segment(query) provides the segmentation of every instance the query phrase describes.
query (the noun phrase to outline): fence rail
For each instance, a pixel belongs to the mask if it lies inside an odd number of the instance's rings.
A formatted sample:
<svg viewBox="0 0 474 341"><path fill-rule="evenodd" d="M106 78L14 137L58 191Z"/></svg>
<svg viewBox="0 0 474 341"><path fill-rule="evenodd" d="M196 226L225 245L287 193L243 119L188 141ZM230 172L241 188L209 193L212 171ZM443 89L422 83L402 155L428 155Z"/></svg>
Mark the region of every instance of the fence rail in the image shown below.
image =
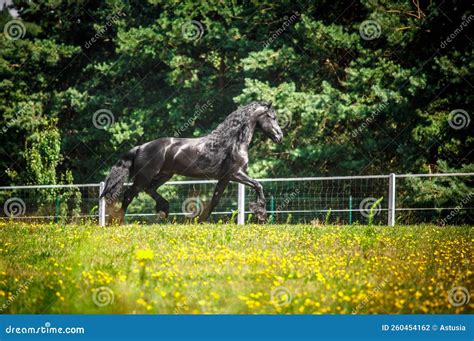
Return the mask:
<svg viewBox="0 0 474 341"><path fill-rule="evenodd" d="M368 222L393 226L397 223L428 222L436 222L442 225L449 223L471 223L473 208L470 202L474 196L473 187L474 173L439 173L437 174L399 174L348 176L258 179L263 184L268 204L269 221L275 223L310 222L314 224ZM106 224L110 207L104 199L99 200L99 194L104 190L104 182L94 184L0 186L0 199L3 203L3 219L69 221L92 219L102 226ZM218 181L212 180L169 181L159 189L160 193L171 202L170 220L176 221L195 218L210 199L214 185ZM219 204L213 213L212 219L236 219L238 224L244 224L253 218L248 204L256 199L253 191L241 184L230 183ZM149 221L157 218L153 200L145 195L140 195L130 207L126 215L128 221Z"/></svg>

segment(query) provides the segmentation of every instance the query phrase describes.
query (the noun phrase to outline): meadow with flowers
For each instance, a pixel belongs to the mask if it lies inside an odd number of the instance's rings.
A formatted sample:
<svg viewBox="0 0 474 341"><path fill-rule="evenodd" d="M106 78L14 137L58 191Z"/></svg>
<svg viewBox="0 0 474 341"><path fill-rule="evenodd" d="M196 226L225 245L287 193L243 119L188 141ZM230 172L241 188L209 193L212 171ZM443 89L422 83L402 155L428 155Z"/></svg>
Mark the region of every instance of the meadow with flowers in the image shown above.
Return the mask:
<svg viewBox="0 0 474 341"><path fill-rule="evenodd" d="M317 314L324 313L347 314L398 313L473 313L474 303L468 291L473 288L473 273L470 265L474 244L472 227L401 226L397 227L366 226L256 225L239 226L230 224L134 225L102 227L90 224L74 225L35 224L0 222L0 313L104 313L213 314L217 313L270 314ZM455 292L463 287L464 292Z"/></svg>

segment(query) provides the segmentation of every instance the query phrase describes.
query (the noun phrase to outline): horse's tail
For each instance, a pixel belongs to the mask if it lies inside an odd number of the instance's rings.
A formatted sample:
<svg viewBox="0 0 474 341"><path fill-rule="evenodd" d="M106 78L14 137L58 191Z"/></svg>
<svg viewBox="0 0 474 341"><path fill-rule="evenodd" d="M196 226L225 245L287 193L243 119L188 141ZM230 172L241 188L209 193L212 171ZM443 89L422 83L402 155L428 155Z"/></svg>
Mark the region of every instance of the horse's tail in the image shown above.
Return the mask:
<svg viewBox="0 0 474 341"><path fill-rule="evenodd" d="M111 202L116 200L119 195L124 183L128 178L130 174L130 169L132 168L134 159L135 159L138 148L137 146L129 151L112 167L110 172L105 181L105 187L103 191L100 196L100 198L107 197L107 200Z"/></svg>

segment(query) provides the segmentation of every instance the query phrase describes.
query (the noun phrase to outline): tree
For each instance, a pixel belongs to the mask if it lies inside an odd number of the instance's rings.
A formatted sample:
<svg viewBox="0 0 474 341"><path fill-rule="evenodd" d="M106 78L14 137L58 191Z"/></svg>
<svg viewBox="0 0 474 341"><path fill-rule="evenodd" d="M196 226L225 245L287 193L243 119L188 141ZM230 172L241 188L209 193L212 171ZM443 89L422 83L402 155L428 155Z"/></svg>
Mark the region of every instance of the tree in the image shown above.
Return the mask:
<svg viewBox="0 0 474 341"><path fill-rule="evenodd" d="M71 170L75 182L98 182L121 154L133 146L161 136L199 136L209 132L237 106L256 99L271 100L277 109L286 136L283 144L277 146L261 137L252 149L250 171L255 176L345 175L462 170L471 167L473 140L469 125L472 100L473 45L466 33L474 18L469 3L453 0L440 3L405 0L362 1L351 3L325 1L237 3L231 2L182 2L151 0L137 3L115 0L100 2L50 0L36 5L28 1L15 1L12 6L19 14L14 19L5 8L0 14L3 28L13 21L20 26L19 38L3 33L0 39L1 109L4 128L2 136L2 183L54 183L63 174Z"/></svg>

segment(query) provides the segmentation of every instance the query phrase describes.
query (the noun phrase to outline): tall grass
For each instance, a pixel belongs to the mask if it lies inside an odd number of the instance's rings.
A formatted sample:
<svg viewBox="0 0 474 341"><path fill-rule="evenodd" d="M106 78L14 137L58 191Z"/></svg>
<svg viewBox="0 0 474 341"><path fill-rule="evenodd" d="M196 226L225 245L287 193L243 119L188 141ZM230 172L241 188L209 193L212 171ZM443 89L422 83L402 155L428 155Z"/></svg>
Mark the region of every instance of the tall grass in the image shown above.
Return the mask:
<svg viewBox="0 0 474 341"><path fill-rule="evenodd" d="M102 227L91 225L34 225L0 222L0 308L3 313L347 313L466 313L473 310L473 303L453 307L448 300L448 294L453 287L472 288L472 272L467 265L473 252L472 227L399 226L394 228L372 226L250 225L240 226L233 224L209 225L137 225Z"/></svg>

